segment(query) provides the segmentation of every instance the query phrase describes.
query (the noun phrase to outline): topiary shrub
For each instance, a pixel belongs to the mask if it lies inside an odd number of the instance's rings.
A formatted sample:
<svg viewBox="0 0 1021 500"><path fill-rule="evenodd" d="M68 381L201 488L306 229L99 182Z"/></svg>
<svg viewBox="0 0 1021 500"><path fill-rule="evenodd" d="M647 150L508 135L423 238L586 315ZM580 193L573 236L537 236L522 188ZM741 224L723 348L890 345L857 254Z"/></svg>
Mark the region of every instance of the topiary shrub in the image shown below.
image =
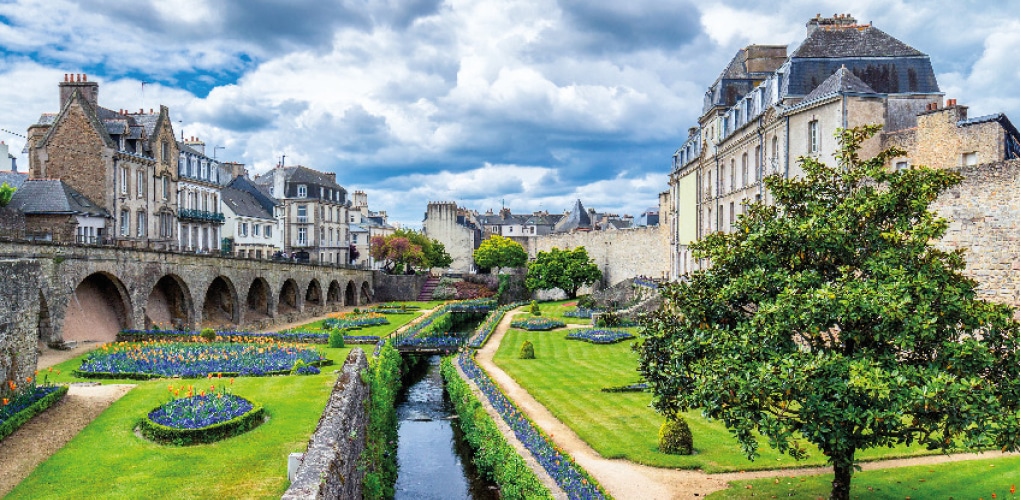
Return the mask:
<svg viewBox="0 0 1021 500"><path fill-rule="evenodd" d="M539 316L541 315L541 311L538 304L536 300L532 300L530 304L530 313L534 316Z"/></svg>
<svg viewBox="0 0 1021 500"><path fill-rule="evenodd" d="M345 347L344 335L342 330L338 329L332 329L329 335L328 342L329 347L334 348L341 348Z"/></svg>
<svg viewBox="0 0 1021 500"><path fill-rule="evenodd" d="M209 342L213 342L216 337L216 331L212 328L205 328L201 330L200 335L205 341Z"/></svg>
<svg viewBox="0 0 1021 500"><path fill-rule="evenodd" d="M659 432L659 448L663 453L679 455L688 455L692 454L693 448L693 439L689 426L683 417L679 416L675 418L668 418L662 425Z"/></svg>
<svg viewBox="0 0 1021 500"><path fill-rule="evenodd" d="M519 357L521 359L535 359L535 354L533 344L529 341L524 341L521 347Z"/></svg>

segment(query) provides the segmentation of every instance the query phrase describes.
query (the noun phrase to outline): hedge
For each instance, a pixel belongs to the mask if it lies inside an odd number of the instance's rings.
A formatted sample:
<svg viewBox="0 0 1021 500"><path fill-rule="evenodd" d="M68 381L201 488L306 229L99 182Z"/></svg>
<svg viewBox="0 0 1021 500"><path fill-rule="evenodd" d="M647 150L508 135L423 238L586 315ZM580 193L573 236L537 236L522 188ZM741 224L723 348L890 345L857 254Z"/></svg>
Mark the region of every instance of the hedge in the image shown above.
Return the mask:
<svg viewBox="0 0 1021 500"><path fill-rule="evenodd" d="M199 429L179 429L162 425L152 421L147 416L142 418L138 422L138 427L142 435L152 441L162 444L169 444L181 446L196 444L210 443L241 434L258 426L263 422L264 409L261 404L253 403L252 410L237 418Z"/></svg>
<svg viewBox="0 0 1021 500"><path fill-rule="evenodd" d="M11 417L0 424L0 442L33 417L47 409L62 398L68 391L68 386L58 386L57 389Z"/></svg>

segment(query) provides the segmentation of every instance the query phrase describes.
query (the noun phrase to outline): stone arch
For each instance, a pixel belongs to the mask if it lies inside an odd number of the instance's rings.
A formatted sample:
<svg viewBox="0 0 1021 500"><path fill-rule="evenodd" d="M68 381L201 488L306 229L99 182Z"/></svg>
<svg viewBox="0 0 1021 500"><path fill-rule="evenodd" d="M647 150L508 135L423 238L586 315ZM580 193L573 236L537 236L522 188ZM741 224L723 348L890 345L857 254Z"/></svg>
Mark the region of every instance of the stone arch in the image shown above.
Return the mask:
<svg viewBox="0 0 1021 500"><path fill-rule="evenodd" d="M298 299L299 294L297 285L294 279L287 279L282 286L279 295L277 311L278 313L283 314L297 311L299 306Z"/></svg>
<svg viewBox="0 0 1021 500"><path fill-rule="evenodd" d="M317 279L311 279L306 290L304 302L307 305L311 304L312 305L319 306L323 305L322 296L322 287Z"/></svg>
<svg viewBox="0 0 1021 500"><path fill-rule="evenodd" d="M366 281L361 284L359 299L359 303L360 305L372 303L372 291L369 283Z"/></svg>
<svg viewBox="0 0 1021 500"><path fill-rule="evenodd" d="M237 325L240 320L240 310L235 287L229 278L221 275L216 277L210 284L207 289L203 303L202 316L203 326L210 327L219 327L229 325Z"/></svg>
<svg viewBox="0 0 1021 500"><path fill-rule="evenodd" d="M193 315L194 308L192 301L191 294L186 282L179 276L174 274L167 274L160 278L153 287L146 300L144 320L146 329L158 324L162 328L188 329L192 327L194 322Z"/></svg>
<svg viewBox="0 0 1021 500"><path fill-rule="evenodd" d="M344 305L347 306L357 305L356 300L356 295L355 286L353 281L349 281L346 286L345 295Z"/></svg>
<svg viewBox="0 0 1021 500"><path fill-rule="evenodd" d="M247 311L246 317L248 322L269 317L272 315L271 304L272 291L267 281L261 277L257 277L251 284L246 295Z"/></svg>
<svg viewBox="0 0 1021 500"><path fill-rule="evenodd" d="M330 282L327 294L326 300L328 304L342 303L341 291L339 283L336 279Z"/></svg>
<svg viewBox="0 0 1021 500"><path fill-rule="evenodd" d="M41 290L38 292L39 312L37 318L37 325L38 341L42 343L48 343L54 340L53 335L53 330L51 316L47 302Z"/></svg>
<svg viewBox="0 0 1021 500"><path fill-rule="evenodd" d="M130 295L120 279L114 275L106 272L96 272L85 277L76 287L68 302L64 316L63 341L100 341L107 342L114 341L119 330L133 327L132 311Z"/></svg>

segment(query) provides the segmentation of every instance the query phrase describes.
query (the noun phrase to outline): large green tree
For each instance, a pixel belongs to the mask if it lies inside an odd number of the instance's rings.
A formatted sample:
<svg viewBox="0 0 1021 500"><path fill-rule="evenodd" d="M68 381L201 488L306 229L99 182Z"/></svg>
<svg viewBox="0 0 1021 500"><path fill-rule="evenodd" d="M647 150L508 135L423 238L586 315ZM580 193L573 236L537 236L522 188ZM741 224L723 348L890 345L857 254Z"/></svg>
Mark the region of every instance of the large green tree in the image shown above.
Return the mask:
<svg viewBox="0 0 1021 500"><path fill-rule="evenodd" d="M867 448L917 443L943 450L992 446L1006 450L1018 450L1019 360L1018 324L1010 307L976 299L976 282L963 276L964 253L942 251L932 246L945 232L948 223L927 208L940 193L961 180L955 172L919 167L890 173L883 164L904 152L890 149L869 160L858 158L859 145L878 131L878 125L838 131L838 164L834 169L808 157L800 159L806 176L793 180L774 175L764 180L775 201L775 206L751 205L730 234L714 233L693 246L696 258L707 258L712 268L692 273L689 281L665 287L663 308L643 319L639 371L654 388L654 407L667 416L694 409L723 422L735 435L750 459L756 457L759 434L773 447L795 457L806 457L811 442L826 456L834 471L831 498L848 499L856 452Z"/></svg>
<svg viewBox="0 0 1021 500"><path fill-rule="evenodd" d="M372 237L370 245L370 253L374 259L382 263L384 271L389 272L402 271L417 267L427 269L435 267L447 267L452 263L452 259L445 249L444 245L436 240L430 238L419 232L407 229L399 229L389 235Z"/></svg>
<svg viewBox="0 0 1021 500"><path fill-rule="evenodd" d="M589 258L585 247L578 247L573 250L562 250L554 247L550 252L538 252L536 259L529 263L525 281L525 285L530 291L559 288L565 292L569 298L576 298L578 289L582 286L592 284L602 279L602 273L594 262Z"/></svg>
<svg viewBox="0 0 1021 500"><path fill-rule="evenodd" d="M527 252L521 244L509 238L498 235L492 235L483 241L473 254L476 265L482 269L495 269L498 275L500 267L523 267L529 258Z"/></svg>

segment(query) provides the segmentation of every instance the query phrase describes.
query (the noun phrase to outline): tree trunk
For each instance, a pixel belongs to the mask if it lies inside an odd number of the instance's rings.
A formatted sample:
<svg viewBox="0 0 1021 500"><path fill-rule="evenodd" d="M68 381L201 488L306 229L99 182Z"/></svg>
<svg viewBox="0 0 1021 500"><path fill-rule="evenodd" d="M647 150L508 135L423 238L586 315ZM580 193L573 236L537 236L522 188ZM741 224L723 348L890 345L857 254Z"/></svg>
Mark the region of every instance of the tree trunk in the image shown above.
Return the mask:
<svg viewBox="0 0 1021 500"><path fill-rule="evenodd" d="M853 471L854 455L854 449L844 450L838 455L833 455L834 480L833 478L830 500L849 500L850 496L850 488Z"/></svg>

